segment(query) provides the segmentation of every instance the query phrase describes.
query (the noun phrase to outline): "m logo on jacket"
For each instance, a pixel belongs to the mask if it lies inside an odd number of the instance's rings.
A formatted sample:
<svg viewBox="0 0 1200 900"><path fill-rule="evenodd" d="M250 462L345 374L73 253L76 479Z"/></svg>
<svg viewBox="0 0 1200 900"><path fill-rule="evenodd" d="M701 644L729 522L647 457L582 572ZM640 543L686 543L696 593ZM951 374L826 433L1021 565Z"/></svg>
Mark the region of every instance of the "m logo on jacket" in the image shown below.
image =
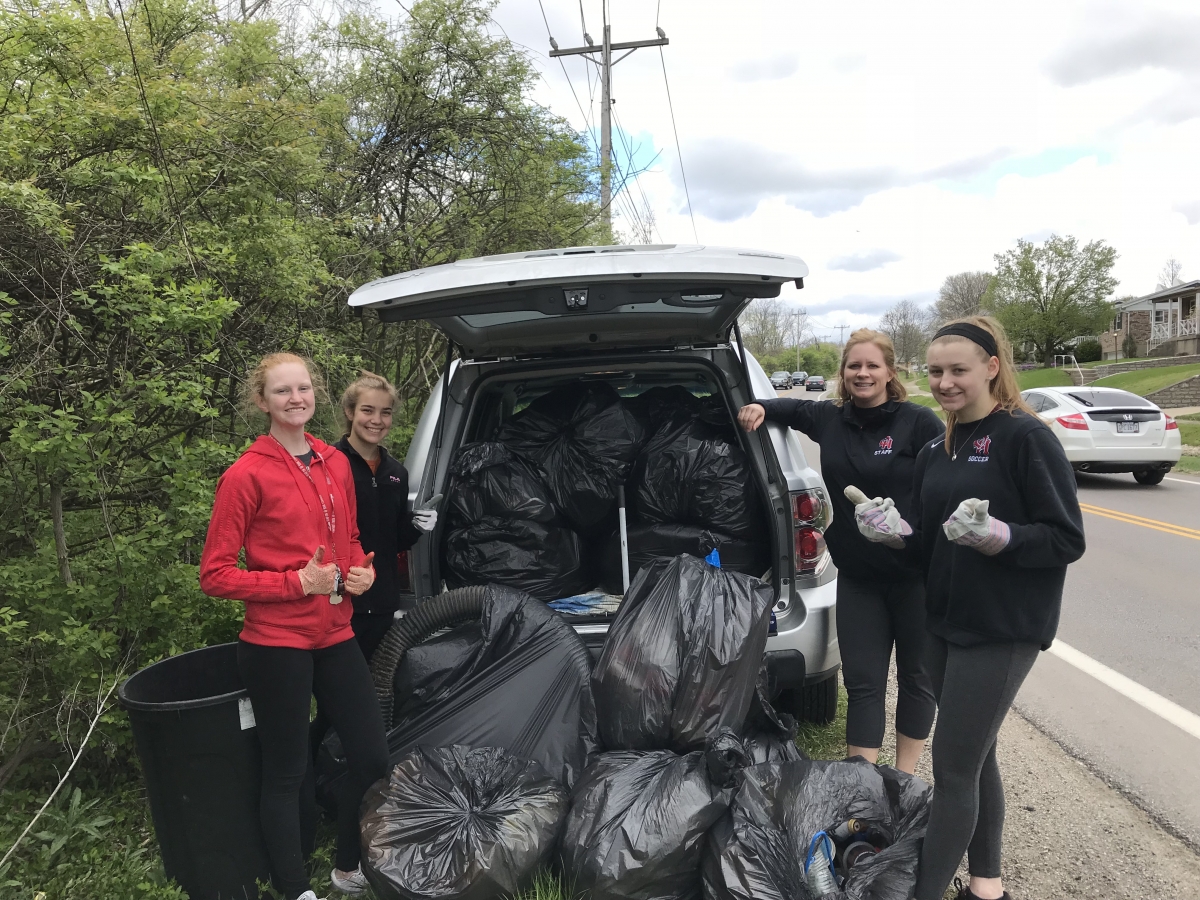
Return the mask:
<svg viewBox="0 0 1200 900"><path fill-rule="evenodd" d="M973 446L975 451L975 455L970 456L968 462L987 462L989 459L989 454L991 442L990 436L986 435L983 437L973 441Z"/></svg>
<svg viewBox="0 0 1200 900"><path fill-rule="evenodd" d="M891 455L893 448L893 439L891 435L890 435L879 441L878 445L879 449L875 451L874 455Z"/></svg>

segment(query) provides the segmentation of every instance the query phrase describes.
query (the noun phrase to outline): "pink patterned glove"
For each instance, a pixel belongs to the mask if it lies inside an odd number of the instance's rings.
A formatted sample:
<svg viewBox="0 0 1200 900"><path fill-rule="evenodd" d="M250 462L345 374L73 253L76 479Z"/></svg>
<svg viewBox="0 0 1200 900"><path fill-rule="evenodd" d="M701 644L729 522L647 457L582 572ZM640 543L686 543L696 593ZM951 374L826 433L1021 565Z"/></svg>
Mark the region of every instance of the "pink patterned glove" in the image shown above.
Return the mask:
<svg viewBox="0 0 1200 900"><path fill-rule="evenodd" d="M961 546L970 547L985 555L992 556L998 554L1007 547L1011 539L1011 529L1005 522L991 517L988 513L989 501L971 498L963 501L943 525L944 532L950 541Z"/></svg>
<svg viewBox="0 0 1200 900"><path fill-rule="evenodd" d="M893 549L902 549L905 545L903 538L912 534L912 528L902 517L891 498L869 498L859 489L851 485L844 488L844 494L855 506L855 520L859 531L867 540L885 545Z"/></svg>

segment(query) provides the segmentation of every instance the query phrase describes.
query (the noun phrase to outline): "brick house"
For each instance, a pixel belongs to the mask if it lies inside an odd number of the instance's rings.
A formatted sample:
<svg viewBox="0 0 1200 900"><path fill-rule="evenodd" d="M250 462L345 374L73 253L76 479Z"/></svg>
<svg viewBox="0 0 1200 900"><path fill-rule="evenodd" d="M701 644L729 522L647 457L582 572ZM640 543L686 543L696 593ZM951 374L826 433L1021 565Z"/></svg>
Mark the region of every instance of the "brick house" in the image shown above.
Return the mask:
<svg viewBox="0 0 1200 900"><path fill-rule="evenodd" d="M1125 357L1122 348L1126 333L1132 333L1136 346L1136 357L1169 356L1200 352L1200 279L1175 285L1138 298L1132 298L1116 303L1110 329L1099 336L1103 360L1113 360Z"/></svg>

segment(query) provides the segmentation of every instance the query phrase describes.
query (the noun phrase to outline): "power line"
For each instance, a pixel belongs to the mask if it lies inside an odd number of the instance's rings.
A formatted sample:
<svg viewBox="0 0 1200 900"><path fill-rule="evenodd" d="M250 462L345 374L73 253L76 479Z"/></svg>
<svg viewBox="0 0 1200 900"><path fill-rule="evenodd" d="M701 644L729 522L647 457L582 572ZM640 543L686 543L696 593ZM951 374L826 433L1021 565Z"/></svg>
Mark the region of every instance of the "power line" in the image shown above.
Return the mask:
<svg viewBox="0 0 1200 900"><path fill-rule="evenodd" d="M654 46L662 47L670 42L661 28L657 29L658 39L621 42L612 42L607 2L602 0L602 41L598 46L587 33L582 0L578 0L586 45L562 50L552 43L551 57L559 58L570 55L581 55L597 65L601 90L600 155L600 204L602 220L606 228L611 232L612 182L613 155L612 150L612 118L611 79L613 66L638 48ZM628 51L617 59L613 59L612 52L621 50ZM599 54L599 59L595 58L594 54ZM589 69L589 86L591 81Z"/></svg>
<svg viewBox="0 0 1200 900"><path fill-rule="evenodd" d="M660 57L673 129L676 142L677 152L687 203L695 240L699 243L698 235L684 167L676 124L665 62L665 55L660 48Z"/></svg>

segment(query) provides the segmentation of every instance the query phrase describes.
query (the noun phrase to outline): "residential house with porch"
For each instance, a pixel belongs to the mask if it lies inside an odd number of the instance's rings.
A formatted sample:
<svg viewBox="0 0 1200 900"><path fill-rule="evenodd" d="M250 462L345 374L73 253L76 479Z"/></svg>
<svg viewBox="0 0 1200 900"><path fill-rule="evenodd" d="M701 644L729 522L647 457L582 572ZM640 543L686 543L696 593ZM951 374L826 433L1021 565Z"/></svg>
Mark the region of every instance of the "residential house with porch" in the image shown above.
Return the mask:
<svg viewBox="0 0 1200 900"><path fill-rule="evenodd" d="M1123 346L1126 334L1132 334L1136 346L1135 357L1192 355L1200 352L1200 279L1162 289L1142 297L1132 298L1117 303L1111 328L1099 336L1103 360L1114 360L1124 358Z"/></svg>

